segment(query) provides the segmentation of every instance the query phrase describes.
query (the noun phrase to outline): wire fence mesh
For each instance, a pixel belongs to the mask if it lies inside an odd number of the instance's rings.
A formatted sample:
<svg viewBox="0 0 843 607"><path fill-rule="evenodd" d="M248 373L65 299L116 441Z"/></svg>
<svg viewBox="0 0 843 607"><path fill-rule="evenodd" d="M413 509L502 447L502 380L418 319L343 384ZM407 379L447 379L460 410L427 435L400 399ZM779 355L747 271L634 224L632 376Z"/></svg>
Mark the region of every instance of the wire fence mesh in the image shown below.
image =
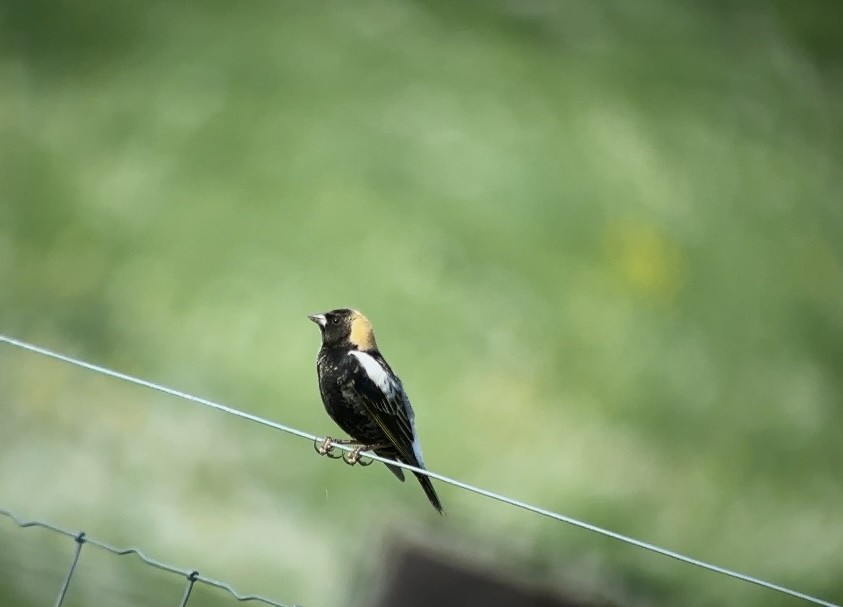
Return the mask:
<svg viewBox="0 0 843 607"><path fill-rule="evenodd" d="M27 520L6 509L0 509L0 514L8 518L21 528L40 528L74 540L75 550L62 584L58 590L55 607L62 607L76 572L85 545L90 545L116 556L136 555L145 565L185 578L186 584L179 607L187 607L194 587L197 582L227 592L238 601L259 603L276 607L295 607L258 595L240 593L228 583L202 575L196 570L175 566L148 556L142 549L134 546L123 548L116 547L103 541L88 536L84 531L74 532L46 522L35 520Z"/></svg>

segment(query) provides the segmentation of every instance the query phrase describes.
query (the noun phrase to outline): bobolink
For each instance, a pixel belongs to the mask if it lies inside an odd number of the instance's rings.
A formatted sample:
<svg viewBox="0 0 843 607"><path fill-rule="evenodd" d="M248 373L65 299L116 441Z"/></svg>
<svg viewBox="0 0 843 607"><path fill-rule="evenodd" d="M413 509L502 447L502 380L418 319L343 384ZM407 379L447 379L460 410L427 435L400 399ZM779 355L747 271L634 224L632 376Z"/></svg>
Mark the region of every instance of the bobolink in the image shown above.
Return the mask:
<svg viewBox="0 0 843 607"><path fill-rule="evenodd" d="M341 429L348 433L358 446L352 453L351 462L356 461L361 450L371 450L378 455L397 460L416 467L425 468L414 422L414 413L400 379L394 373L378 350L371 322L358 311L350 309L337 309L332 311L309 316L320 328L322 341L317 360L317 368L320 392L327 413ZM429 477L414 473L431 503L442 514L443 508ZM387 464L390 471L403 483L404 475L402 468ZM326 439L325 449L329 446L331 439Z"/></svg>

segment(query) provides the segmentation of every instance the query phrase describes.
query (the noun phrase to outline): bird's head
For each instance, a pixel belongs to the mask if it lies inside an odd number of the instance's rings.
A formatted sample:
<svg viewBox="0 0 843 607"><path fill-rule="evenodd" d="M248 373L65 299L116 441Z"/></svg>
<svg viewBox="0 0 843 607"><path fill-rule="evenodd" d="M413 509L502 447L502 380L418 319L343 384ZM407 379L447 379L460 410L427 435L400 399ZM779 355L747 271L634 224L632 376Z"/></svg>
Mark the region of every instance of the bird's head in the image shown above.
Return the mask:
<svg viewBox="0 0 843 607"><path fill-rule="evenodd" d="M342 308L328 312L307 316L310 320L319 325L324 346L345 346L363 351L377 350L372 324L363 314L356 310L346 308Z"/></svg>

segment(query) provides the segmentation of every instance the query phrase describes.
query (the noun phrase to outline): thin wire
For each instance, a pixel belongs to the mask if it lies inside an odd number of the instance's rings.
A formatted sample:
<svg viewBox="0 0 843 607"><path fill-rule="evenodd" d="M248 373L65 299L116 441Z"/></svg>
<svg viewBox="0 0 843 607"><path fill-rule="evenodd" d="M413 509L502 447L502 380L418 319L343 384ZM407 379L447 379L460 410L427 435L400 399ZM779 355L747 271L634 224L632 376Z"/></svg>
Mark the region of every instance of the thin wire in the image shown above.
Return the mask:
<svg viewBox="0 0 843 607"><path fill-rule="evenodd" d="M688 564L788 595L825 607L842 607L834 603L773 583L710 563L570 517L511 498L440 474L366 452L369 458L427 476L470 492L608 537ZM74 358L0 334L0 341L27 350L108 376L180 398L267 426L312 441L322 441L321 437L193 395ZM334 444L336 448L349 452L353 448L342 444Z"/></svg>
<svg viewBox="0 0 843 607"><path fill-rule="evenodd" d="M87 543L118 556L133 554L149 566L171 573L178 574L187 578L190 584L181 604L185 606L194 582L198 582L227 591L237 600L242 602L253 601L276 607L290 607L286 605L258 595L244 595L239 593L230 585L201 575L194 570L183 569L157 560L148 556L138 547L118 548L99 540L89 537L83 532L76 533L46 522L35 520L24 520L9 510L0 507L0 514L9 518L20 528L36 527L43 528L64 536L72 538L77 542L77 550L72 564L56 605L60 606L62 602L74 570L78 561L82 545Z"/></svg>
<svg viewBox="0 0 843 607"><path fill-rule="evenodd" d="M82 548L85 542L85 536L84 532L80 532L75 538L76 542L76 546L73 559L63 584L59 592L55 605L55 607L61 607L63 603L71 581L80 557Z"/></svg>
<svg viewBox="0 0 843 607"><path fill-rule="evenodd" d="M317 438L310 434L285 425L281 424L202 398L100 366L77 359L24 342L0 334L0 341L27 350L108 376L180 398L258 423L269 427L311 440Z"/></svg>
<svg viewBox="0 0 843 607"><path fill-rule="evenodd" d="M188 577L188 583L186 587L181 601L178 607L186 607L192 592L194 586L198 576L199 575L197 571L193 571Z"/></svg>

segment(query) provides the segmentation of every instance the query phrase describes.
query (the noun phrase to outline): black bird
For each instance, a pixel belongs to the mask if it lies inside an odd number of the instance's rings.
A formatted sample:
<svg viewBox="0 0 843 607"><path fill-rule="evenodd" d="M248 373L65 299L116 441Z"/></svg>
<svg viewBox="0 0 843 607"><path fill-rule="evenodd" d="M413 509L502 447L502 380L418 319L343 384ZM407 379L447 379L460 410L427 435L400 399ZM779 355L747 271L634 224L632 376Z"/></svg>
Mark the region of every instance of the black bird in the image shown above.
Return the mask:
<svg viewBox="0 0 843 607"><path fill-rule="evenodd" d="M350 435L357 446L348 458L351 463L357 462L361 450L371 450L378 455L397 460L416 467L424 468L421 449L414 422L414 411L400 381L378 350L371 322L357 310L343 308L307 317L320 326L322 345L317 357L317 369L320 392L326 411L338 426ZM443 508L429 477L414 473L431 503L442 514ZM402 468L387 464L390 471L403 482L404 474ZM320 449L320 453L326 453L332 442L349 442L327 439Z"/></svg>

